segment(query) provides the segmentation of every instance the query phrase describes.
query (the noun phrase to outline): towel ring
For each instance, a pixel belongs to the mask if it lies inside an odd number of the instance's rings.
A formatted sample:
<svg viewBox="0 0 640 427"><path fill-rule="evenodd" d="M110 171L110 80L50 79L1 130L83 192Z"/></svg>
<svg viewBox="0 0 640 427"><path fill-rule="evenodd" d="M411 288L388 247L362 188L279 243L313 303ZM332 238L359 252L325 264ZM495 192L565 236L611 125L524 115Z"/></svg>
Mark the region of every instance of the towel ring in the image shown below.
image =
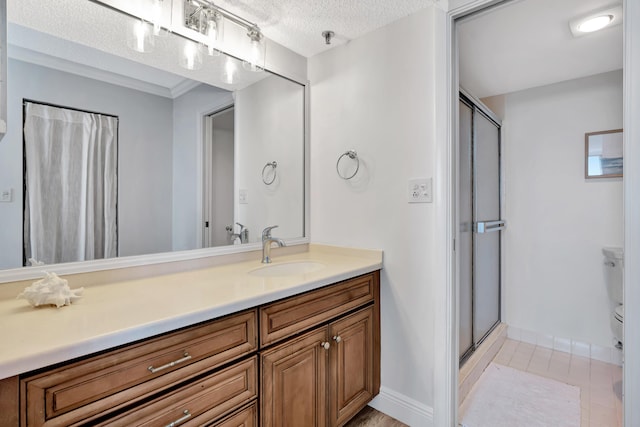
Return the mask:
<svg viewBox="0 0 640 427"><path fill-rule="evenodd" d="M276 171L277 165L277 161L267 162L266 164L263 168L262 173L262 179L264 184L269 185L270 185L275 181L277 173ZM270 181L265 176L265 172L268 172L267 168L268 168L271 167L272 169L273 175Z"/></svg>
<svg viewBox="0 0 640 427"><path fill-rule="evenodd" d="M359 172L360 162L356 150L348 150L341 155L338 159L336 163L336 170L341 179L347 180L351 179ZM339 167L340 161L346 156L351 159L356 161L356 168L352 175L346 176L341 174Z"/></svg>

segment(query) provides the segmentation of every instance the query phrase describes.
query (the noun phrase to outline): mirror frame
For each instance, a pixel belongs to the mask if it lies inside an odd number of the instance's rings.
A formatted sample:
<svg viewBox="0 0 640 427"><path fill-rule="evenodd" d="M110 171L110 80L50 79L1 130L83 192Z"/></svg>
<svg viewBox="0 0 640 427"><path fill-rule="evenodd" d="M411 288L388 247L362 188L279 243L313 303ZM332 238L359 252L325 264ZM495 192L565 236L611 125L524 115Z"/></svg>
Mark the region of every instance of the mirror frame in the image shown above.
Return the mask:
<svg viewBox="0 0 640 427"><path fill-rule="evenodd" d="M623 134L623 129L615 129L611 130L585 133L585 179L594 179L617 178L622 178L624 173L612 173L597 175L589 173L589 166L590 138L594 136L612 134ZM622 135L619 137L621 138L620 143L622 146L623 142ZM621 150L624 148L620 146ZM624 161L624 157L622 160Z"/></svg>
<svg viewBox="0 0 640 427"><path fill-rule="evenodd" d="M45 272L54 272L59 275L77 274L144 266L173 262L186 261L261 250L261 242L225 246L141 255L47 265L0 270L0 284L4 283L41 278ZM304 167L303 186L303 208L304 212L303 223L304 236L297 238L284 239L288 246L304 245L310 242L309 234L310 230L310 202L309 198L310 180L310 84L308 80L302 81L292 76L288 76L265 69L265 71L282 78L287 79L302 86L304 91L303 138Z"/></svg>

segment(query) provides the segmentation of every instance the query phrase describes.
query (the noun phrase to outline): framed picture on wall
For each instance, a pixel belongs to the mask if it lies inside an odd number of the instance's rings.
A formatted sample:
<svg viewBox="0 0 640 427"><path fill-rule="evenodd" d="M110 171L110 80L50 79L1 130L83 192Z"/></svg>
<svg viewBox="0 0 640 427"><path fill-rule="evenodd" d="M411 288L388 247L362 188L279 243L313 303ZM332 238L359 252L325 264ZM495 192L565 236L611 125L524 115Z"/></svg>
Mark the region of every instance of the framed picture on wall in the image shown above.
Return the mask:
<svg viewBox="0 0 640 427"><path fill-rule="evenodd" d="M587 133L585 135L585 179L602 178L614 178L623 176L623 129L611 130Z"/></svg>

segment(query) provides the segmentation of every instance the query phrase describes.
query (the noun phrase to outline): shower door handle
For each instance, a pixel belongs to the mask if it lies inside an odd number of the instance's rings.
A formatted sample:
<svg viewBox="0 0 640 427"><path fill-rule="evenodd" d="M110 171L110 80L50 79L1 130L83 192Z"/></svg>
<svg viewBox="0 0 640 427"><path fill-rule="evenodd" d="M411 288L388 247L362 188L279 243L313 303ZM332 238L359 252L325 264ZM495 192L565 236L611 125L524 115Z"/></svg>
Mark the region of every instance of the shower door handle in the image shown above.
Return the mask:
<svg viewBox="0 0 640 427"><path fill-rule="evenodd" d="M480 234L504 230L506 227L506 222L503 220L497 220L495 221L485 221L476 223L475 231Z"/></svg>

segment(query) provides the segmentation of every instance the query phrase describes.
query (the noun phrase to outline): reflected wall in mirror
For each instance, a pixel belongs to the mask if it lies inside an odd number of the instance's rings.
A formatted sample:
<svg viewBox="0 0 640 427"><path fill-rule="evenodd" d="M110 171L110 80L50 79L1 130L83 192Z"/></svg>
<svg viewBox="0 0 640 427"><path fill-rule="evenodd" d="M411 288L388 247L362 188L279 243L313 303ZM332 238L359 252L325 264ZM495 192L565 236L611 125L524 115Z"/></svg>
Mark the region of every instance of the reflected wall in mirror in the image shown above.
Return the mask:
<svg viewBox="0 0 640 427"><path fill-rule="evenodd" d="M287 239L304 237L304 190L305 86L267 71L237 80L244 83L231 88L219 88L84 46L14 23L9 12L8 87L8 132L0 144L0 192L9 191L11 198L0 206L0 269L16 268L25 265L24 240L23 100L28 100L88 111L97 111L118 117L117 190L117 251L119 256L141 255L259 241L262 228L279 224L277 236ZM262 181L263 165L276 160L278 175L271 186ZM216 118L223 111L233 111L231 116ZM223 55L215 61L236 61ZM244 226L244 239L233 235L242 235L239 224ZM78 54L78 61L72 60L68 53ZM66 52L61 59L53 52Z"/></svg>
<svg viewBox="0 0 640 427"><path fill-rule="evenodd" d="M623 176L623 129L617 129L611 130L587 133L585 135L585 178L589 179L594 178L614 178Z"/></svg>

